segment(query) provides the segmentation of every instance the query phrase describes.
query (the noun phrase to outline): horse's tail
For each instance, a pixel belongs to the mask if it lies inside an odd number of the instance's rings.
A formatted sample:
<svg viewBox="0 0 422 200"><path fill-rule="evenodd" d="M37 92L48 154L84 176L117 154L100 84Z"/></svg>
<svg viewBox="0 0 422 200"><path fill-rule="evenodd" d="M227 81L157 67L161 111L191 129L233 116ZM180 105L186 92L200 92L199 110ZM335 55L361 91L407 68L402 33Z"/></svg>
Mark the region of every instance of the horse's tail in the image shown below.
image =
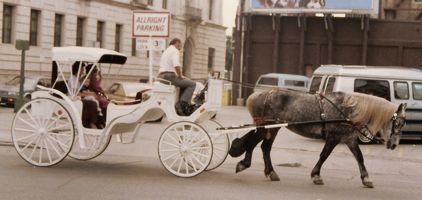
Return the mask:
<svg viewBox="0 0 422 200"><path fill-rule="evenodd" d="M260 93L258 92L254 92L256 93L251 94L248 98L246 102L246 105L251 116L253 117L253 107L256 99L259 95Z"/></svg>

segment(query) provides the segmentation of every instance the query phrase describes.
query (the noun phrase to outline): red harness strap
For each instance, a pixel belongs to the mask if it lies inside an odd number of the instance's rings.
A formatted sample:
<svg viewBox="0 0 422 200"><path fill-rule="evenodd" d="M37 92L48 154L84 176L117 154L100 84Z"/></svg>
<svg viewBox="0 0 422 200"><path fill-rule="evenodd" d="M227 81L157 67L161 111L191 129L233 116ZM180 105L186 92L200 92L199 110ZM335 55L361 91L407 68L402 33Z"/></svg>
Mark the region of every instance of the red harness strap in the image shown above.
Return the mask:
<svg viewBox="0 0 422 200"><path fill-rule="evenodd" d="M265 123L266 121L264 117L254 117L253 120L256 125L260 125Z"/></svg>

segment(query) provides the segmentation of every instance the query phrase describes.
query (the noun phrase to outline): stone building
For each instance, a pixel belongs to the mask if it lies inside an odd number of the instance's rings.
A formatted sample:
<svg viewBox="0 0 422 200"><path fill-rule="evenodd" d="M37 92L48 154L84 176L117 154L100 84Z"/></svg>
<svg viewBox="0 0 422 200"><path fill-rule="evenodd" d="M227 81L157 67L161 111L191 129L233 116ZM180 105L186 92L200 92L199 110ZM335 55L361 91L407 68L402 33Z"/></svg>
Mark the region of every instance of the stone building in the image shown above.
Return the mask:
<svg viewBox="0 0 422 200"><path fill-rule="evenodd" d="M394 19L408 21L418 20L422 20L422 0L381 0L380 18L385 19Z"/></svg>
<svg viewBox="0 0 422 200"><path fill-rule="evenodd" d="M162 0L0 0L0 33L2 39L0 45L0 83L19 73L20 65L20 52L15 47L15 40L29 40L31 45L26 58L26 73L31 74L48 76L51 70L51 47L56 46L76 46L99 47L115 50L128 56L128 62L118 70L114 69L102 72L112 74L111 78L119 80L138 80L142 77L148 76L148 52L136 50L136 39L132 38L132 14L134 10L146 10L167 11L171 13L170 38L166 40L167 44L171 38L177 37L181 39L184 45L183 54L183 63L186 74L192 78L206 78L210 71L224 71L225 57L225 28L222 24L222 0L180 0L176 1ZM155 65L155 74L159 67Z"/></svg>

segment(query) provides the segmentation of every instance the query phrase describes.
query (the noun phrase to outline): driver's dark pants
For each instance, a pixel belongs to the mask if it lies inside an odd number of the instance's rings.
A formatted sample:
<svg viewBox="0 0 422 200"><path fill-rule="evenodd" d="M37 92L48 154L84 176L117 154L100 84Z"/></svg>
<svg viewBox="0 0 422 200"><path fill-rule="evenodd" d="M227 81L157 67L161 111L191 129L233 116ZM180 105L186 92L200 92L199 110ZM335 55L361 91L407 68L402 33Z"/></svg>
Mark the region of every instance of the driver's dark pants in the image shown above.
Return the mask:
<svg viewBox="0 0 422 200"><path fill-rule="evenodd" d="M179 102L185 102L189 104L191 103L192 96L196 86L196 84L194 81L177 77L175 73L173 72L161 72L158 76L158 77L169 81L174 85L180 88L180 93L181 91L180 98Z"/></svg>

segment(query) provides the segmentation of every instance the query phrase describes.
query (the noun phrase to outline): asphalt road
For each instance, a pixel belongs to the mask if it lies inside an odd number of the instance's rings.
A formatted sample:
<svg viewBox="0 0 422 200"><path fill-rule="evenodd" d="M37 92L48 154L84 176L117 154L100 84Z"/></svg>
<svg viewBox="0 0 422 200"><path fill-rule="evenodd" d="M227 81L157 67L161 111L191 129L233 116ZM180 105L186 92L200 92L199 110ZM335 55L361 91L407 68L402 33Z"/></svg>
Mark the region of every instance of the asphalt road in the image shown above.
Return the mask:
<svg viewBox="0 0 422 200"><path fill-rule="evenodd" d="M96 159L84 162L68 158L58 165L47 168L32 167L20 158L13 147L9 145L10 122L13 115L10 109L0 107L0 158L0 199L102 199L291 199L401 199L422 199L422 145L418 142L407 142L394 151L388 150L382 145L365 145L361 146L369 173L375 185L373 189L364 188L361 183L359 172L355 159L344 145L338 146L322 168L322 176L326 185L320 186L314 185L310 179L310 172L317 160L324 141L303 138L285 130L281 130L275 142L272 153L273 162L276 171L281 178L281 182L272 182L265 178L263 171L264 167L260 147L255 150L252 167L238 174L234 173L235 165L241 158L228 158L223 165L211 172L205 172L193 178L179 178L169 173L162 167L157 154L157 144L160 134L170 124L165 122L158 124L146 124L140 131L134 144L118 144L114 137L108 149ZM251 122L245 108L237 107L229 107L222 110L216 119L225 126Z"/></svg>

